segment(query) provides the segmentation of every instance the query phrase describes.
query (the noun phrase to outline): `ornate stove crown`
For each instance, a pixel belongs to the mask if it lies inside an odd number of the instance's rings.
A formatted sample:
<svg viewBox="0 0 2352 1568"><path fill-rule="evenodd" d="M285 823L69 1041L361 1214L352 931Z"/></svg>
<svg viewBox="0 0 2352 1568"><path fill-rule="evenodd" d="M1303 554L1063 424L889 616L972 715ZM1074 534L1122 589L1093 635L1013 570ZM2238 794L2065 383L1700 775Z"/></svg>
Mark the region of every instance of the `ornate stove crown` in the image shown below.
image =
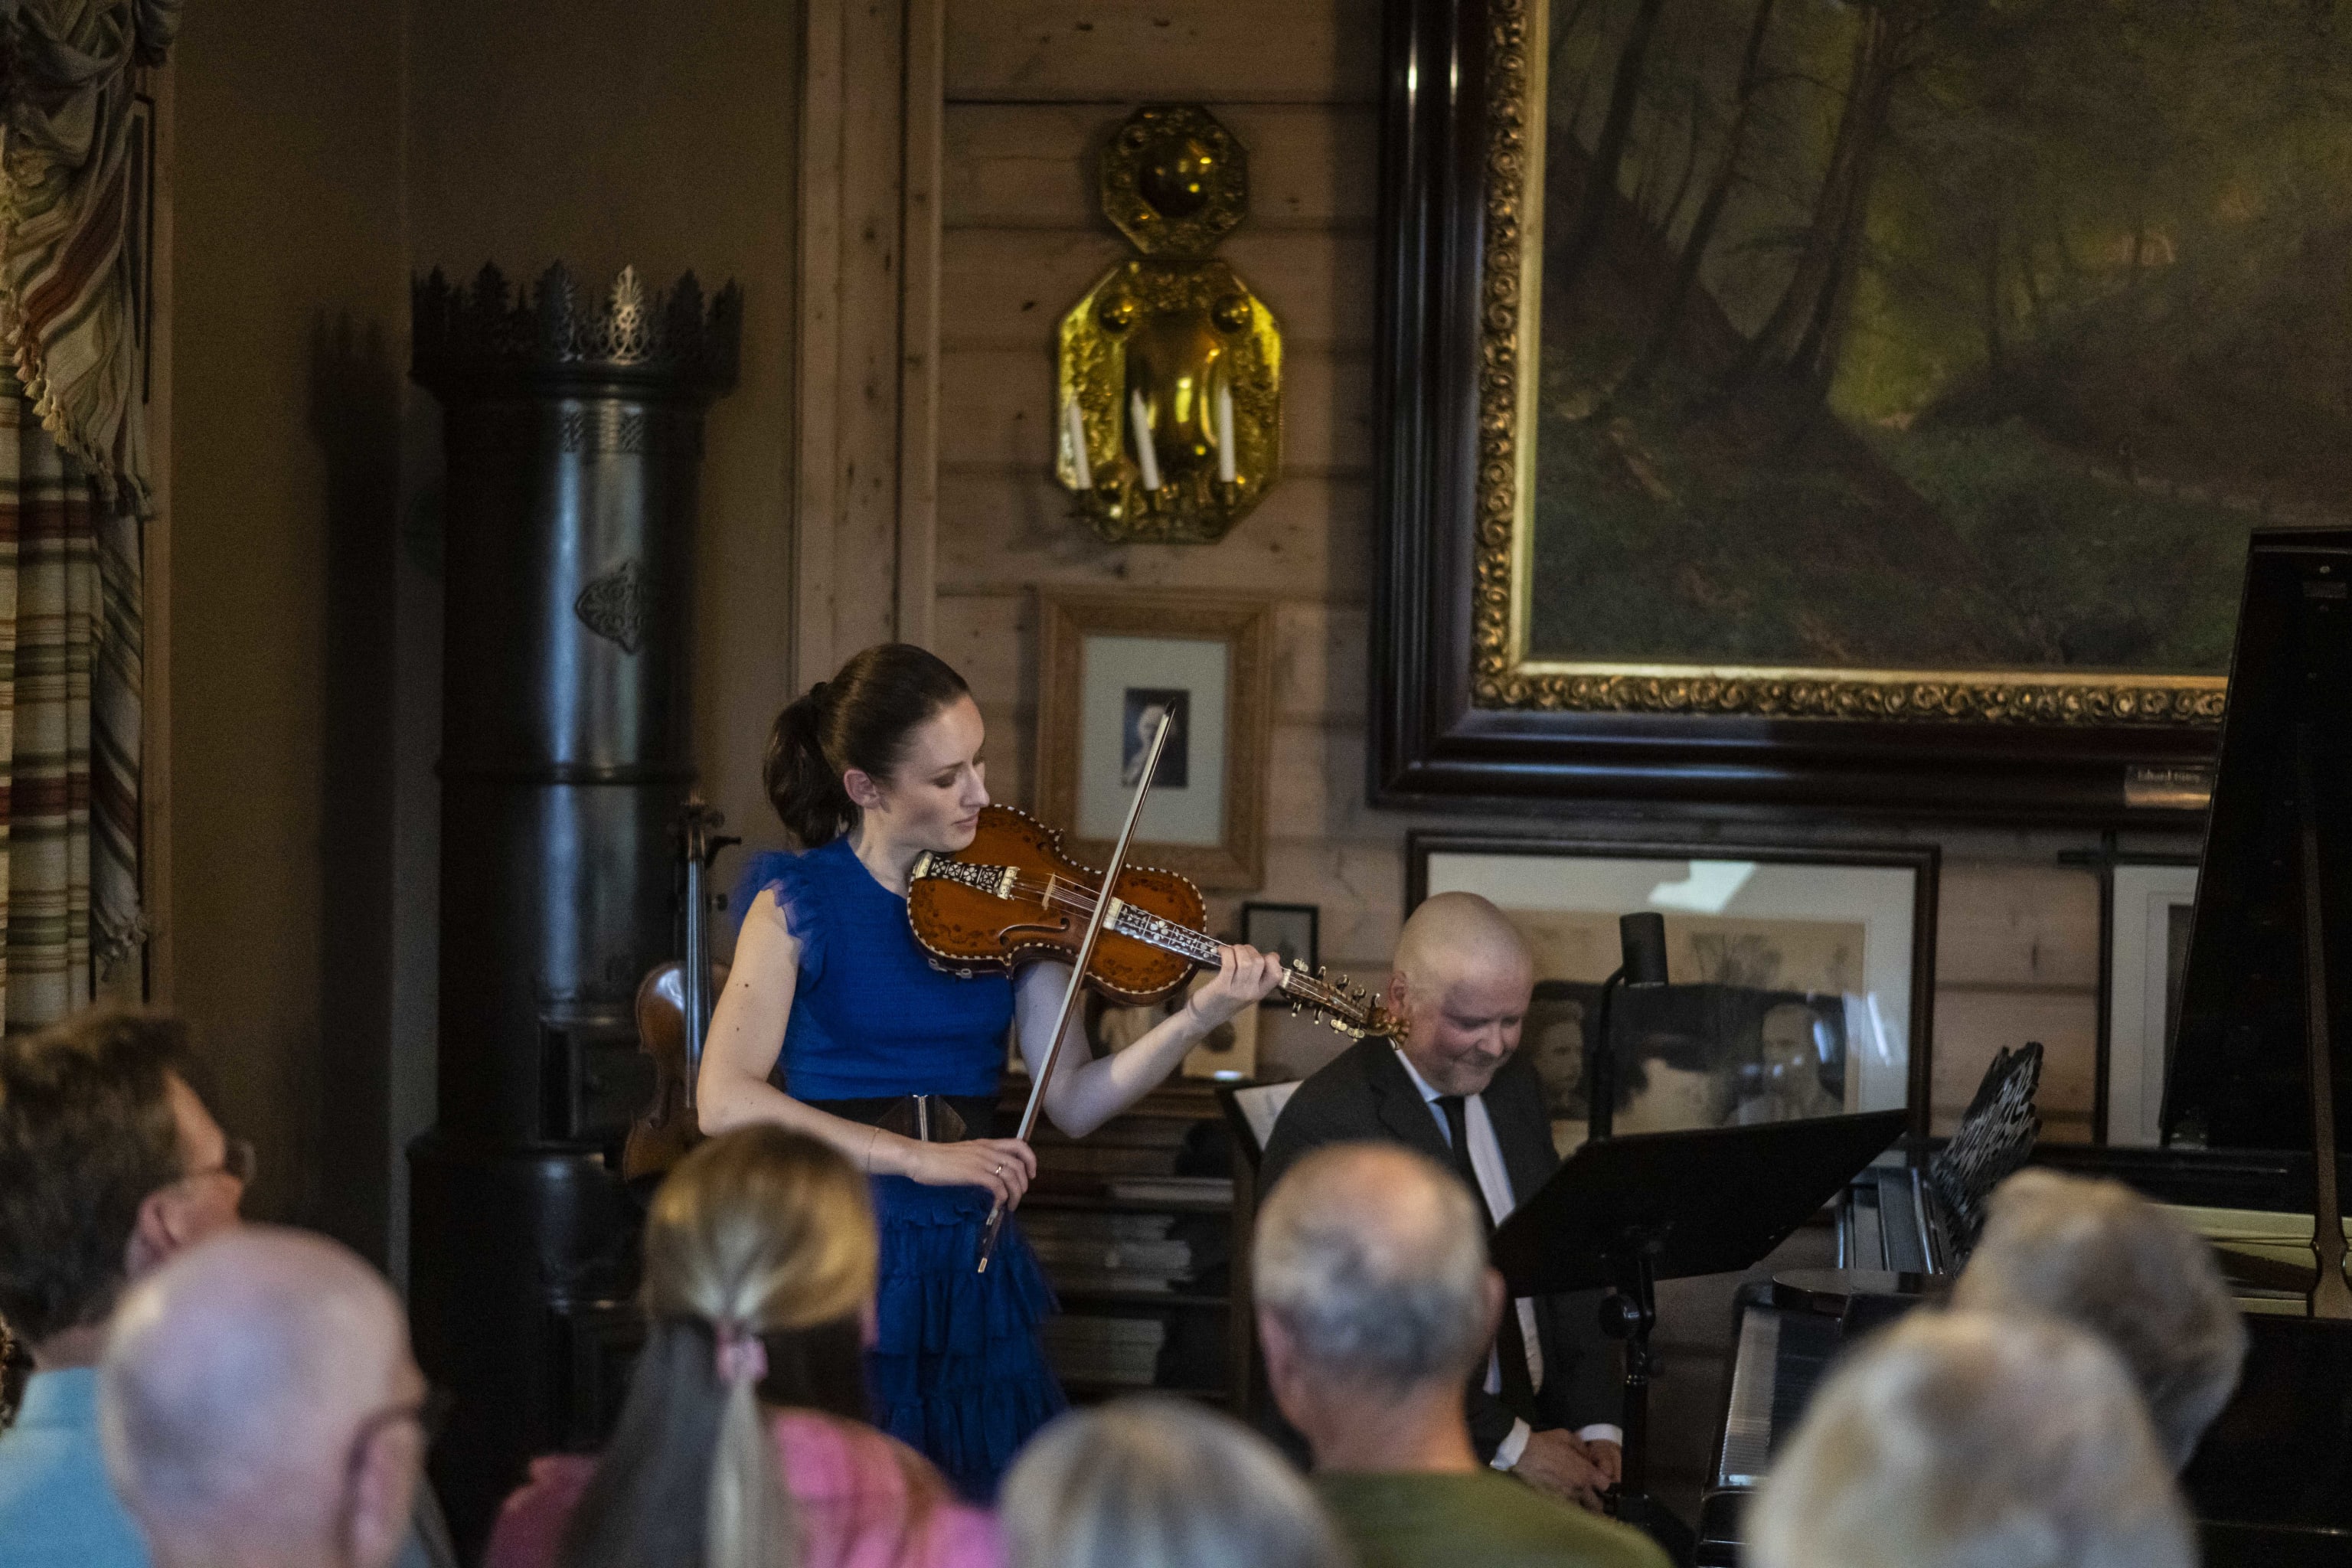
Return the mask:
<svg viewBox="0 0 2352 1568"><path fill-rule="evenodd" d="M731 389L738 374L741 311L740 288L731 280L707 305L696 276L688 270L668 292L648 293L633 266L622 268L600 307L583 306L574 280L560 261L542 273L534 294L528 287L512 289L496 266L485 265L469 289L451 286L439 268L412 284L413 378L438 392L446 384L483 376L541 372L667 383L711 395Z"/></svg>

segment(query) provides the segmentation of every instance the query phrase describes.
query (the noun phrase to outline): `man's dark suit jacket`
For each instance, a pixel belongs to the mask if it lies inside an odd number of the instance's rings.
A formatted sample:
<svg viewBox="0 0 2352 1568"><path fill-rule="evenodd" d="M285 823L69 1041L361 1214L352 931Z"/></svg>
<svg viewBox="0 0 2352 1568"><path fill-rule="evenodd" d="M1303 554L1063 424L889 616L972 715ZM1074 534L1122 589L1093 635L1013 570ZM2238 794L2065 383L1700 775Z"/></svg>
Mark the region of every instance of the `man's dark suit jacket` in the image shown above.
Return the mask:
<svg viewBox="0 0 2352 1568"><path fill-rule="evenodd" d="M1386 1040L1370 1037L1355 1045L1305 1081L1285 1106L1269 1138L1259 1172L1260 1192L1269 1193L1297 1161L1316 1147L1344 1142L1400 1142L1453 1169L1450 1147L1432 1110ZM1622 1399L1617 1347L1599 1331L1597 1314L1600 1292L1585 1291L1534 1299L1545 1376L1531 1410L1513 1410L1497 1395L1485 1392L1483 1362L1472 1381L1466 1405L1473 1441L1482 1459L1489 1459L1519 1417L1539 1429L1619 1423ZM1559 1165L1539 1080L1524 1053L1515 1053L1496 1073L1483 1098L1517 1201L1531 1197Z"/></svg>

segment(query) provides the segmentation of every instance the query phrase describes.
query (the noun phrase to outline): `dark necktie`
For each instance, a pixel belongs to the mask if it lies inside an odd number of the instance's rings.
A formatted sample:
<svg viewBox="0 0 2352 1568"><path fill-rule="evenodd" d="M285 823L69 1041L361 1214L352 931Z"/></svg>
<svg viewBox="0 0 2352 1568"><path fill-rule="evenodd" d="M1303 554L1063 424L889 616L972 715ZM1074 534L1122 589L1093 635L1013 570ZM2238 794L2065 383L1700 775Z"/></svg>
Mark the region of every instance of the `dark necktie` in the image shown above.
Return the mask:
<svg viewBox="0 0 2352 1568"><path fill-rule="evenodd" d="M1526 1344L1516 1300L1507 1297L1495 1340L1503 1398L1517 1413L1530 1414L1534 1411L1534 1391ZM1440 1096L1436 1101L1445 1118L1450 1137L1453 1165L1478 1205L1490 1240L1496 1224L1480 1183L1469 1151L1465 1100L1463 1096Z"/></svg>

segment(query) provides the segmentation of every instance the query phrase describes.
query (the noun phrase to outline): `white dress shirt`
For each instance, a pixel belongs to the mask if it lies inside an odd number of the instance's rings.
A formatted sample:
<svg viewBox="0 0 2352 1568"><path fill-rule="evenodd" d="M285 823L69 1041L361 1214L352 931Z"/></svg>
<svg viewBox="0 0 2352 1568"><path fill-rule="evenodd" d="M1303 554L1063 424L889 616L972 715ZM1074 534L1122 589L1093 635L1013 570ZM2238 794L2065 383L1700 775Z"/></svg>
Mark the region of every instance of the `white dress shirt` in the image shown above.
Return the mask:
<svg viewBox="0 0 2352 1568"><path fill-rule="evenodd" d="M1471 1163L1488 1210L1497 1226L1516 1209L1517 1200L1496 1135L1480 1094L1465 1097L1465 1119ZM1544 1373L1540 1339L1532 1299L1517 1298L1510 1303L1519 1318L1532 1386L1541 1387ZM1437 1122L1442 1139L1451 1147L1451 1129L1440 1100L1443 1095L1422 1077L1405 1053L1392 1046L1397 1058ZM1498 1446L1490 1464L1498 1470L1512 1469L1522 1455L1532 1431L1528 1422L1519 1419ZM1580 1439L1622 1444L1622 1429L1612 1424L1595 1424L1578 1430ZM1499 1353L1491 1350L1485 1387L1488 1394L1500 1394Z"/></svg>

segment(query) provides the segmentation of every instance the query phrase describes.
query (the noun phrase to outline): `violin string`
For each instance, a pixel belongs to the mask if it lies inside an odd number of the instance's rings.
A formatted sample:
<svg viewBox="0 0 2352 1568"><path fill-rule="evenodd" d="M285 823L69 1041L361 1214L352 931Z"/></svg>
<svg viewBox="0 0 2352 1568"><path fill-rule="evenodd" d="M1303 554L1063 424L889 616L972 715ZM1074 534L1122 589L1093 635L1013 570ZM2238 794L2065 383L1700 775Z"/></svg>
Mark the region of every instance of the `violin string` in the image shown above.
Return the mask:
<svg viewBox="0 0 2352 1568"><path fill-rule="evenodd" d="M1098 900L1094 889L1082 888L1067 891L1057 876L1048 873L1041 887L1036 878L1016 872L1010 882L1010 893L1046 908L1060 908L1089 920ZM1353 999L1343 997L1329 983L1303 970L1284 969L1284 989L1299 999L1326 1009L1352 1015L1357 1009ZM1179 949L1179 955L1213 963L1229 945L1183 926L1174 927L1199 941L1199 951L1188 951L1190 944Z"/></svg>

